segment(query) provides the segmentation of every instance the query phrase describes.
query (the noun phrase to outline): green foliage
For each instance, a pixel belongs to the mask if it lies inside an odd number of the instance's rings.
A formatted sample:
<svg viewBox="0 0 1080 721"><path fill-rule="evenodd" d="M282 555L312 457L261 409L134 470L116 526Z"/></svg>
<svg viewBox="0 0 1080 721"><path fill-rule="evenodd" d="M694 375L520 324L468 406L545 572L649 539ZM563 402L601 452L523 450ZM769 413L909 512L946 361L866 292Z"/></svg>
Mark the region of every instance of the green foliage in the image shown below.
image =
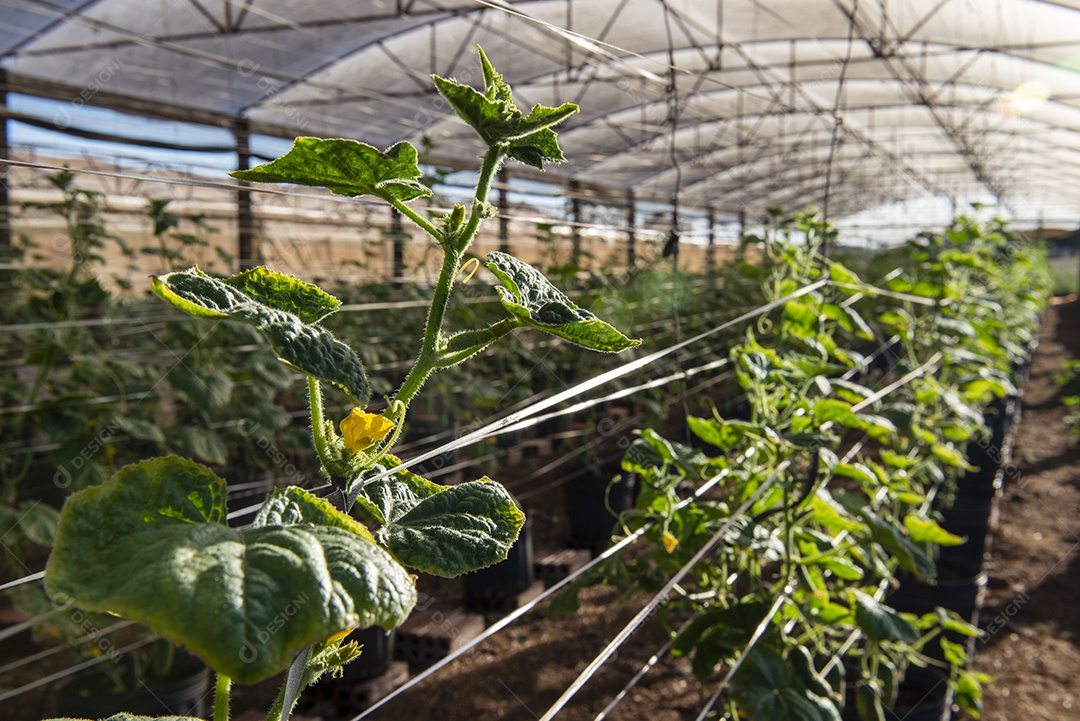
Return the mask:
<svg viewBox="0 0 1080 721"><path fill-rule="evenodd" d="M88 610L105 611L143 622L163 635L183 644L218 670L242 683L256 683L284 669L298 649L346 630L378 624L389 629L403 622L415 602L415 588L409 575L363 531L345 522L288 522L236 530L225 525L225 483L206 468L174 457L145 461L126 468L100 486L80 492L68 501L46 573L48 592L55 597L72 597ZM321 590L333 588L332 599L320 598Z"/></svg>
<svg viewBox="0 0 1080 721"><path fill-rule="evenodd" d="M384 466L377 464L355 481L357 500L382 524L377 537L403 565L419 571L445 577L453 577L489 566L504 558L517 538L525 517L502 486L487 479L451 486L435 484L406 470L400 470L368 483L366 478L387 472ZM394 457L387 456L385 462L398 463Z"/></svg>
<svg viewBox="0 0 1080 721"><path fill-rule="evenodd" d="M349 196L371 195L387 200L394 199L406 201L431 195L431 190L417 181L422 175L417 166L417 150L407 143L399 143L384 151L354 140L301 137L296 139L290 151L280 158L252 169L234 171L229 174L240 180L258 182L287 183L326 188L335 194Z"/></svg>
<svg viewBox="0 0 1080 721"><path fill-rule="evenodd" d="M707 450L697 451L647 430L627 448L622 467L638 474L642 489L635 507L619 520L625 532L644 531L645 549L633 563L614 559L605 565L606 581L651 593L724 531L723 541L665 605L666 621L676 630L672 654L690 656L696 677L711 680L719 667L739 664L723 697L730 715L749 719L838 718L844 701L843 666L859 669L852 696L860 719L879 719L895 701L898 682L910 665L940 665L954 689L971 688L963 703L974 707L979 681L966 673L963 646L947 644L945 661L932 659L925 649L944 632L967 634L976 629L950 614L910 616L888 606L885 592L899 577L934 579L936 549L965 542L939 525L935 516L960 473L968 469L965 444L978 438L984 422L981 404L1016 389L1015 364L1025 356L1048 291L1037 248L1014 243L1001 227L984 228L961 218L944 238L926 237L908 247L908 275L889 268L883 289L861 279L852 267L820 258L815 247L833 232L808 213L785 219L778 212L770 220L773 231L760 240L769 263L746 277L780 307L748 330L725 339L734 376L746 402L735 417L714 408L711 417L688 416L687 427ZM887 347L889 364L880 371L875 356ZM687 497L688 486L704 494L705 484L717 486L700 497Z"/></svg>
<svg viewBox="0 0 1080 721"><path fill-rule="evenodd" d="M225 524L225 482L209 469L176 457L157 458L124 467L105 483L72 496L64 507L45 579L49 593L74 599L80 606L136 619L201 656L221 676L252 684L289 667L288 678L270 712L270 719L288 718L299 690L356 656L358 648L339 639L348 629L376 624L389 629L404 621L417 598L411 569L446 576L456 576L501 561L517 538L525 517L503 487L487 478L452 486L439 486L404 469L390 452L406 423L410 405L432 373L463 363L520 325L535 327L596 350L615 352L638 344L557 292L539 272L502 253L493 255L491 267L501 281L510 317L449 335L443 330L455 280L482 221L493 213L485 198L501 162L510 157L537 166L563 159L551 127L575 112L576 106L536 107L526 116L515 108L508 87L481 52L485 92L437 78L438 88L488 145L471 210L456 205L448 215L429 218L405 203L431 194L419 181L416 150L404 142L384 151L354 140L298 138L285 157L232 175L244 181L286 182L325 188L342 196L375 195L432 237L445 259L432 295L418 355L381 416L353 409L347 438L327 416L321 381L339 386L356 406L365 407L372 392L359 354L320 324L341 302L318 287L261 267L222 279L193 268L153 278L153 292L184 313L202 319L243 321L228 328L239 340L262 336L278 359L307 377L313 444L321 470L334 487L328 500L294 486L272 492L249 528L235 530ZM196 373L184 367L169 372L168 383L202 417L234 403L240 378L224 367ZM145 417L124 413L116 423L148 445L159 446L179 437L194 455L224 465L230 454L221 437L196 424L183 425L166 435ZM162 203L150 203L156 235L161 237L177 225ZM288 384L272 364L252 362L247 372L271 384ZM264 404L251 435L288 424ZM378 526L373 533L350 514L356 500ZM366 338L361 338L361 352L372 353Z"/></svg>
<svg viewBox="0 0 1080 721"><path fill-rule="evenodd" d="M489 147L505 146L508 156L542 170L544 162L560 163L566 161L551 128L579 110L577 106L567 102L556 109L536 104L526 117L514 104L510 88L492 66L481 49L480 56L485 83L483 92L449 79L432 76L438 90L462 119L466 121Z"/></svg>
<svg viewBox="0 0 1080 721"><path fill-rule="evenodd" d="M498 289L503 306L524 325L546 331L589 349L607 352L618 352L639 344L640 340L631 340L587 310L581 309L553 286L539 271L507 254L495 251L489 254L488 267L503 284Z"/></svg>

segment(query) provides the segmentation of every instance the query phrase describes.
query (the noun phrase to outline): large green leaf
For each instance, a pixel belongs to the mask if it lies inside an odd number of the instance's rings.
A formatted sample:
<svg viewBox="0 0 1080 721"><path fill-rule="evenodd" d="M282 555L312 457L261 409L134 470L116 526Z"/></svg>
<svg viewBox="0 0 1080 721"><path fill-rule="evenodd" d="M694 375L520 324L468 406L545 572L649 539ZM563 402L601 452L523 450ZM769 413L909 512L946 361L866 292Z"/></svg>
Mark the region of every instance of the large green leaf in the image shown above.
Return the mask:
<svg viewBox="0 0 1080 721"><path fill-rule="evenodd" d="M297 184L329 189L334 194L349 196L372 195L388 200L393 199L408 201L418 197L431 195L431 190L418 181L423 176L417 165L417 150L406 142L398 143L384 151L358 141L346 139L324 139L312 137L297 137L289 152L275 160L248 170L233 171L230 175L244 181Z"/></svg>
<svg viewBox="0 0 1080 721"><path fill-rule="evenodd" d="M498 289L503 306L525 326L542 330L564 338L582 347L605 352L616 352L638 345L641 340L631 340L589 311L580 308L558 290L536 269L505 253L494 251L489 254L487 265L503 285Z"/></svg>
<svg viewBox="0 0 1080 721"><path fill-rule="evenodd" d="M289 275L269 270L263 265L228 278L224 282L264 305L275 309L292 313L298 317L305 323L315 323L338 310L341 304L340 300L314 285L302 281Z"/></svg>
<svg viewBox="0 0 1080 721"><path fill-rule="evenodd" d="M304 320L324 316L337 301L316 287L286 275L264 270L256 275L249 271L223 280L210 277L195 267L185 271L169 273L152 279L153 289L159 296L191 315L212 318L231 318L244 321L255 327L267 339L278 358L295 369L342 388L358 406L366 405L371 394L365 371L355 352L326 329Z"/></svg>
<svg viewBox="0 0 1080 721"><path fill-rule="evenodd" d="M567 103L555 108L539 105L534 106L526 116L513 103L511 90L480 48L479 53L484 75L485 85L483 92L453 80L432 76L438 90L454 109L456 113L472 127L488 146L504 144L510 157L542 170L544 162L564 162L565 158L557 142L557 136L550 128L564 120L579 109L575 104Z"/></svg>
<svg viewBox="0 0 1080 721"><path fill-rule="evenodd" d="M434 483L406 469L398 469L392 474L371 482L367 481L391 468L400 465L401 461L393 455L385 455L385 463L377 464L361 475L350 489L350 493L356 493L356 502L371 512L378 522L384 525L395 522L406 515L423 500L449 487Z"/></svg>
<svg viewBox="0 0 1080 721"><path fill-rule="evenodd" d="M375 536L404 565L420 571L446 577L453 577L489 566L505 558L516 539L525 517L503 486L486 478L454 486L440 486L403 469L372 482L364 480L386 470L384 466L376 465L355 483L353 490L358 502L372 513L383 525ZM388 455L391 467L400 461Z"/></svg>
<svg viewBox="0 0 1080 721"><path fill-rule="evenodd" d="M855 617L857 625L868 638L874 641L894 641L912 643L919 639L919 631L915 626L890 607L880 603L871 596L858 590L852 590L855 602Z"/></svg>
<svg viewBox="0 0 1080 721"><path fill-rule="evenodd" d="M738 670L732 678L731 685L734 698L750 719L774 721L840 721L840 715L835 705L830 699L819 696L808 690L801 678L785 662L782 656L774 650L759 644L754 646L746 653Z"/></svg>
<svg viewBox="0 0 1080 721"><path fill-rule="evenodd" d="M890 523L877 517L869 507L865 507L858 512L870 531L872 538L900 563L901 567L923 578L930 578L936 576L936 564L914 540Z"/></svg>
<svg viewBox="0 0 1080 721"><path fill-rule="evenodd" d="M252 527L273 526L289 526L309 524L336 527L356 534L372 542L375 540L366 527L358 521L337 509L325 499L320 498L301 488L292 486L276 489L268 496L252 522Z"/></svg>
<svg viewBox="0 0 1080 721"><path fill-rule="evenodd" d="M45 584L52 597L69 597L84 609L112 613L139 621L202 657L210 666L241 683L256 683L284 669L299 649L352 628L378 625L389 629L404 621L416 601L415 588L409 574L383 549L352 530L313 523L233 529L225 525L225 483L205 467L179 458L158 458L125 467L106 483L72 496L63 509L59 533L46 569Z"/></svg>

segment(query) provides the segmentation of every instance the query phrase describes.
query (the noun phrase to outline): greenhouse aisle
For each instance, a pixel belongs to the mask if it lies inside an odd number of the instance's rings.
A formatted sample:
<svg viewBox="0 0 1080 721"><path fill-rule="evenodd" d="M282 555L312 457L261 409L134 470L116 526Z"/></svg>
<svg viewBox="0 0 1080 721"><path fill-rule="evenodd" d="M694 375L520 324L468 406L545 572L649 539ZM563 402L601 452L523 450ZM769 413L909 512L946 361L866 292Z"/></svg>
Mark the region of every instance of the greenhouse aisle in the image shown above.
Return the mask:
<svg viewBox="0 0 1080 721"><path fill-rule="evenodd" d="M1031 721L1080 719L1080 690L1075 679L1080 678L1080 590L1075 582L1080 565L1080 446L1063 421L1070 411L1063 404L1055 377L1066 360L1080 358L1080 301L1075 296L1055 302L1047 312L1023 401L1023 414L1014 438L1013 461L1016 467L1007 479L989 570L989 593L980 624L988 634L980 643L975 668L998 678L986 687L984 719L1027 719Z"/></svg>

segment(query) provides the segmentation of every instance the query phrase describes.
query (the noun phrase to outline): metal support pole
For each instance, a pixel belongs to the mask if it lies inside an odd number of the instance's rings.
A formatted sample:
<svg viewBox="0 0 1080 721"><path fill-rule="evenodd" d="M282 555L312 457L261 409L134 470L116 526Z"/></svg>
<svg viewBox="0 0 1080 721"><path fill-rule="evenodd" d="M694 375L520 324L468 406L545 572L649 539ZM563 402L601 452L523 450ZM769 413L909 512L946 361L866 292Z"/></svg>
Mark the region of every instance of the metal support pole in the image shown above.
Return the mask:
<svg viewBox="0 0 1080 721"><path fill-rule="evenodd" d="M627 259L628 269L632 272L636 263L636 202L633 190L627 192L627 218L628 236Z"/></svg>
<svg viewBox="0 0 1080 721"><path fill-rule="evenodd" d="M254 244L254 219L251 193L248 183L240 181L237 191L237 259L241 271L254 267L256 263L256 254ZM250 130L248 121L243 118L237 118L234 123L233 130L236 142L237 168L243 170L249 169L251 160L250 143Z"/></svg>
<svg viewBox="0 0 1080 721"><path fill-rule="evenodd" d="M509 181L508 172L505 165L500 170L498 176L499 183L498 192L499 232L499 250L504 253L510 254L509 236L508 195L508 183Z"/></svg>
<svg viewBox="0 0 1080 721"><path fill-rule="evenodd" d="M709 281L710 287L714 286L715 282L716 269L715 254L716 226L716 216L714 210L711 205L706 208L708 215L708 221L709 225L707 246L706 253L706 271Z"/></svg>
<svg viewBox="0 0 1080 721"><path fill-rule="evenodd" d="M581 235L580 231L581 213L580 183L576 180L570 180L569 185L571 205L572 237L572 247L570 263L573 267L578 267L580 262L581 246Z"/></svg>
<svg viewBox="0 0 1080 721"><path fill-rule="evenodd" d="M5 249L10 247L12 243L10 219L9 192L9 166L4 165L0 167L0 249ZM3 113L3 117L0 117L0 157L10 158L10 149L8 145L8 134L7 101L8 97L6 71L0 68L0 109Z"/></svg>
<svg viewBox="0 0 1080 721"><path fill-rule="evenodd" d="M738 214L739 232L739 254L745 254L746 246L746 215L745 210L740 210Z"/></svg>
<svg viewBox="0 0 1080 721"><path fill-rule="evenodd" d="M392 248L393 252L392 263L392 277L395 281L399 281L404 278L405 270L405 264L404 260L406 235L404 230L400 213L396 209L390 208L391 216L390 234L392 241Z"/></svg>

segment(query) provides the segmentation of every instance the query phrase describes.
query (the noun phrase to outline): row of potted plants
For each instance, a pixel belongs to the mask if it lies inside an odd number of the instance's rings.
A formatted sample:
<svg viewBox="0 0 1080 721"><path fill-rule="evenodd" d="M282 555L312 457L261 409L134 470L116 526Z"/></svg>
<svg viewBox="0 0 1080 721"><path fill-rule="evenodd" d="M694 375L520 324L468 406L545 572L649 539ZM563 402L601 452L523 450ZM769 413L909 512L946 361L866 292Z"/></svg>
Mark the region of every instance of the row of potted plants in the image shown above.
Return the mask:
<svg viewBox="0 0 1080 721"><path fill-rule="evenodd" d="M686 418L694 437L689 446L645 430L627 453L622 466L642 484L636 507L621 518L622 531L644 530L646 553L608 563L604 578L639 592L655 592L702 549L721 541L663 608L676 631L673 654L689 656L698 679L714 682L725 671L719 702L731 716L765 719L911 718L909 704L940 688L927 718L940 718L952 703L978 716L982 677L966 669L975 598L949 599L978 585L987 519L968 522L1001 475L984 456L1000 452L1017 386L1050 287L1039 248L1016 241L999 221L986 226L961 217L943 235L923 234L906 245L901 271L869 284L843 265L820 256L816 247L831 231L814 216L800 213L782 232L765 239L770 266L762 284L771 298L782 298L799 288L816 287L752 328L729 351L746 404L740 418L715 413ZM905 698L905 682L925 686L914 699ZM952 549L971 549L966 566ZM685 503L688 484L701 496Z"/></svg>

